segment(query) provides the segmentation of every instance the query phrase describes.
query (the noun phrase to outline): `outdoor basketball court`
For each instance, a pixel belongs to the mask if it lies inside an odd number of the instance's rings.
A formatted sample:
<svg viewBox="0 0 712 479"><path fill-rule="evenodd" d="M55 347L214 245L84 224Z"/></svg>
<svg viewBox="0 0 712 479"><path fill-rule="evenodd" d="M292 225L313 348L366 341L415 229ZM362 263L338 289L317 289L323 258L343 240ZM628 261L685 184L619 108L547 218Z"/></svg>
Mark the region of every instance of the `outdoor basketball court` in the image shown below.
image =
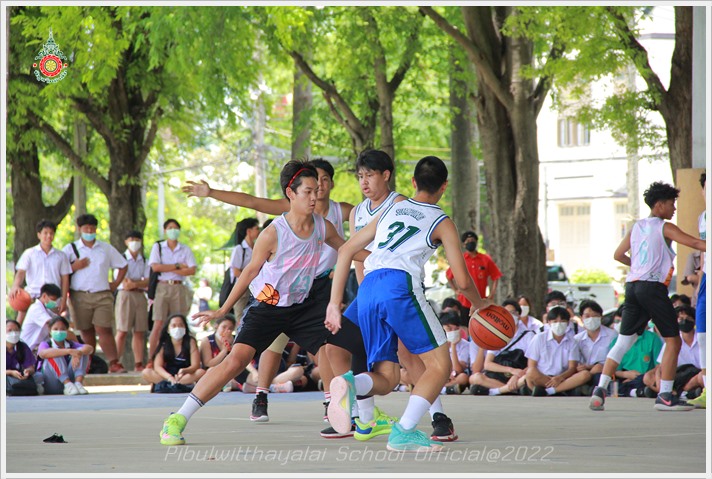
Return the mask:
<svg viewBox="0 0 712 479"><path fill-rule="evenodd" d="M338 473L375 474L406 473L414 474L491 473L622 473L665 474L705 472L705 411L657 412L650 399L610 398L603 413L588 410L588 398L553 398L454 396L442 397L447 412L453 419L460 439L438 454L404 455L386 451L386 435L364 443L351 439L321 439L322 393L270 394L270 423L252 424L248 418L253 396L237 392L221 393L193 417L185 433L187 446L169 447L159 445L159 433L164 417L181 406L186 395L163 395L137 392L98 394L77 397L49 396L29 398L7 398L7 473L127 474L178 473L288 473L333 475ZM391 415L402 412L408 397L404 392L377 399L377 404ZM46 444L41 441L55 433L61 434L68 444ZM423 419L419 427L429 433L430 425Z"/></svg>

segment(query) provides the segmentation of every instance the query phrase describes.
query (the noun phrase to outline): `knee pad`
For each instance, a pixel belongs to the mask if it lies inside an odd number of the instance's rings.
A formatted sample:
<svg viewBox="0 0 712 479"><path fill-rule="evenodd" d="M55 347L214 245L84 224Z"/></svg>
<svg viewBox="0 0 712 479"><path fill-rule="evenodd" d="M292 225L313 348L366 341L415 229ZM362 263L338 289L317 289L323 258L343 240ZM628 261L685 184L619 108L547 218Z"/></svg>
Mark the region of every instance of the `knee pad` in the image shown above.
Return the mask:
<svg viewBox="0 0 712 479"><path fill-rule="evenodd" d="M607 357L613 360L619 364L625 354L632 346L637 340L639 336L637 335L619 335L617 339L616 343L612 349L608 353Z"/></svg>

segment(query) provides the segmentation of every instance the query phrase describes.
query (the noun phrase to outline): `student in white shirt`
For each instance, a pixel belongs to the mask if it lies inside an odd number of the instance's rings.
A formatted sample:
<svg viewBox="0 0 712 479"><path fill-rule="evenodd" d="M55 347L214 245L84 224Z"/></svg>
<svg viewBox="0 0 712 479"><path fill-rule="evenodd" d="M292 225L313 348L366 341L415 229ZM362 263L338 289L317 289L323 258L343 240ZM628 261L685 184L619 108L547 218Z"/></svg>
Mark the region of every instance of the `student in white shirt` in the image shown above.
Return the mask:
<svg viewBox="0 0 712 479"><path fill-rule="evenodd" d="M27 312L20 336L21 341L28 345L35 355L39 344L50 338L49 327L49 322L55 317L59 299L61 292L60 288L54 284L46 284L41 287L38 299L30 307Z"/></svg>

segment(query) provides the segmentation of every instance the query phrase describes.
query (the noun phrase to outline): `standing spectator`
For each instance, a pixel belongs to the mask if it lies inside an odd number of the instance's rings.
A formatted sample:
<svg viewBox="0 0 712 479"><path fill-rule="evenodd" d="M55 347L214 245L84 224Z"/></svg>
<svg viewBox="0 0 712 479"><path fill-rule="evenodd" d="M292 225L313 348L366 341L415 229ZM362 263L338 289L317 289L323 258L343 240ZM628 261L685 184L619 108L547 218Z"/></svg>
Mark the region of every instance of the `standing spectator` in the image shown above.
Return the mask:
<svg viewBox="0 0 712 479"><path fill-rule="evenodd" d="M42 388L35 375L36 358L30 349L29 346L20 340L20 325L17 321L11 320L6 320L6 394L9 396L14 394L19 395L34 395L41 392ZM18 391L19 384L24 381L28 382L31 381L30 385L34 384L35 392L29 391Z"/></svg>
<svg viewBox="0 0 712 479"><path fill-rule="evenodd" d="M254 244L260 232L259 221L255 218L246 218L237 223L236 228L236 246L233 248L230 259L230 273L231 281L234 283L241 273L244 267L251 261ZM242 317L243 311L249 299L250 295L249 290L238 300L233 309L236 320L239 322Z"/></svg>
<svg viewBox="0 0 712 479"><path fill-rule="evenodd" d="M125 237L126 250L124 256L128 263L128 270L118 289L115 304L116 328L116 341L118 358L123 357L126 337L129 332L133 330L132 341L132 347L135 364L134 368L138 373L144 369L144 352L146 341L146 332L148 328L148 306L146 292L150 270L143 254L142 245L142 233L134 230L127 233Z"/></svg>
<svg viewBox="0 0 712 479"><path fill-rule="evenodd" d="M209 302L212 297L212 290L209 284L209 281L205 278L200 278L200 285L196 292L199 302L199 311L205 311L210 309Z"/></svg>
<svg viewBox="0 0 712 479"><path fill-rule="evenodd" d="M95 350L97 334L100 346L109 364L109 373L126 373L125 369L118 359L116 343L113 332L114 320L114 292L122 282L127 270L127 260L110 244L95 239L98 222L93 214L83 214L75 220L81 235L80 239L64 247L64 252L69 257L73 273L71 279L69 309L74 325L80 332L83 342ZM114 268L119 270L115 280L109 282L109 274Z"/></svg>
<svg viewBox="0 0 712 479"><path fill-rule="evenodd" d="M464 257L468 271L474 282L481 297L488 299L494 298L498 281L502 274L501 272L489 255L477 252L478 235L472 231L466 231L461 236L461 240L465 249ZM460 288L453 279L453 273L449 267L446 273L449 285L458 295L457 299L466 308L470 308L471 304L462 293ZM492 280L489 295L486 294L489 280Z"/></svg>
<svg viewBox="0 0 712 479"><path fill-rule="evenodd" d="M58 307L58 301L61 294L60 288L54 284L46 284L41 287L38 300L33 303L28 310L21 332L21 340L30 347L31 350L35 355L41 342L49 339L49 322L58 315L54 312Z"/></svg>
<svg viewBox="0 0 712 479"><path fill-rule="evenodd" d="M68 340L67 335L69 324L65 318L57 317L50 322L51 339L41 343L38 350L38 356L41 360L45 391L47 394L82 395L87 393L83 383L90 357L94 350L92 346Z"/></svg>
<svg viewBox="0 0 712 479"><path fill-rule="evenodd" d="M36 225L37 236L41 243L24 251L17 263L15 277L9 295L10 299L14 298L22 287L23 280L27 283L25 288L33 300L40 296L40 288L45 284L52 284L61 285L61 298L57 309L60 314L65 310L67 295L69 288L69 276L72 271L69 261L65 253L52 246L56 230L56 225L48 220L42 220ZM27 312L19 311L17 319L21 325Z"/></svg>
<svg viewBox="0 0 712 479"><path fill-rule="evenodd" d="M189 311L191 303L187 286L184 283L185 278L196 273L196 262L192 251L187 245L177 242L181 231L179 222L173 218L166 220L163 224L166 240L154 244L149 259L149 265L153 271L160 273L153 305L153 315L154 325L149 338L149 356L153 357L157 349L160 333L163 328L163 323L170 315L177 314L187 315Z"/></svg>

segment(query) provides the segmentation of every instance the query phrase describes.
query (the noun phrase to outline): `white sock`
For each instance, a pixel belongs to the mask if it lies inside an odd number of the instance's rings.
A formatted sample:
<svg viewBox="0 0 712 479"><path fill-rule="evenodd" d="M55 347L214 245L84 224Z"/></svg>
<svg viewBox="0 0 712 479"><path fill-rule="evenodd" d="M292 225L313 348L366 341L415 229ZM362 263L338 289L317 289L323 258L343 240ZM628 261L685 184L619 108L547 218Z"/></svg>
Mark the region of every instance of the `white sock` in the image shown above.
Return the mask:
<svg viewBox="0 0 712 479"><path fill-rule="evenodd" d="M441 390L440 394L443 395L447 394L446 393L446 387L443 387Z"/></svg>
<svg viewBox="0 0 712 479"><path fill-rule="evenodd" d="M411 395L409 399L408 404L404 412L399 421L400 426L404 429L411 430L415 428L422 417L431 405L425 398L415 395Z"/></svg>
<svg viewBox="0 0 712 479"><path fill-rule="evenodd" d="M499 388L490 388L489 391L489 396L494 396L502 394Z"/></svg>
<svg viewBox="0 0 712 479"><path fill-rule="evenodd" d="M373 396L363 399L357 399L359 420L363 423L368 423L374 419L375 399Z"/></svg>
<svg viewBox="0 0 712 479"><path fill-rule="evenodd" d="M605 389L607 388L612 379L611 376L605 375L606 374L601 374L599 381L598 387L601 387Z"/></svg>
<svg viewBox="0 0 712 479"><path fill-rule="evenodd" d="M674 380L661 380L660 385L660 394L668 392L672 392Z"/></svg>
<svg viewBox="0 0 712 479"><path fill-rule="evenodd" d="M703 384L704 388L706 388L706 374L702 376Z"/></svg>
<svg viewBox="0 0 712 479"><path fill-rule="evenodd" d="M443 413L444 415L444 410L440 399L439 397L435 399L435 401L429 406L429 411L431 418L432 419L435 413Z"/></svg>
<svg viewBox="0 0 712 479"><path fill-rule="evenodd" d="M545 389L548 395L554 395L556 393L555 388L551 387L549 387Z"/></svg>
<svg viewBox="0 0 712 479"><path fill-rule="evenodd" d="M356 395L360 395L364 396L368 395L371 391L373 387L373 380L369 374L362 373L355 376L354 380L356 391Z"/></svg>
<svg viewBox="0 0 712 479"><path fill-rule="evenodd" d="M192 415L200 409L204 404L203 402L191 393L186 399L183 405L179 410L178 413L184 416L188 421L192 416Z"/></svg>
<svg viewBox="0 0 712 479"><path fill-rule="evenodd" d="M698 332L697 334L697 338L699 350L700 369L706 369L707 365L706 360L706 332L702 333Z"/></svg>
<svg viewBox="0 0 712 479"><path fill-rule="evenodd" d="M637 397L637 391L635 390L631 390L629 394L630 397Z"/></svg>

